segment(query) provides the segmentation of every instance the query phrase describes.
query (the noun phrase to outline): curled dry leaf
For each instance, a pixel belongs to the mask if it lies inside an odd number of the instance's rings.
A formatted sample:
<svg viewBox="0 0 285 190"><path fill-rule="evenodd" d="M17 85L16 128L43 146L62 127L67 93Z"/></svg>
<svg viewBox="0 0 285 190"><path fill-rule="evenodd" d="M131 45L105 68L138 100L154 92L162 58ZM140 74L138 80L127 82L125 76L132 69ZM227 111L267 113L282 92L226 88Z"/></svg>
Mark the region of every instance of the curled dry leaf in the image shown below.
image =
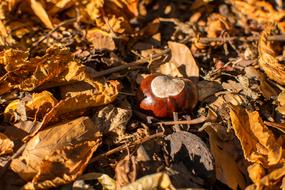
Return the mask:
<svg viewBox="0 0 285 190"><path fill-rule="evenodd" d="M211 181L214 177L215 170L214 165L214 159L210 151L205 143L197 136L188 132L184 131L179 131L169 135L165 138L170 144L170 156L172 157L174 164L179 164L180 161L183 161L183 163L188 169L192 171L199 176L208 180Z"/></svg>
<svg viewBox="0 0 285 190"><path fill-rule="evenodd" d="M226 17L216 13L212 13L208 18L206 30L207 34L207 37L211 38L215 38L220 37L225 34L228 34L225 32L230 32L232 28L231 24L227 18ZM221 45L224 43L222 42L212 42L211 44L212 46Z"/></svg>
<svg viewBox="0 0 285 190"><path fill-rule="evenodd" d="M167 75L170 75L174 77L180 77L182 76L186 78L192 77L194 78L198 78L199 76L199 68L192 54L190 49L185 45L180 43L174 42L168 42L168 45L171 50L171 59L167 62L160 65L159 68L160 73Z"/></svg>
<svg viewBox="0 0 285 190"><path fill-rule="evenodd" d="M28 60L28 53L24 51L11 49L1 52L0 57L0 65L4 65L5 69L7 73L0 79L1 84L6 84L10 87L27 91L31 91L43 84L59 76L59 74L63 72L65 68L67 63L72 60L71 54L66 48L52 47L48 48L45 55L41 57L36 57ZM6 93L9 91L5 91Z"/></svg>
<svg viewBox="0 0 285 190"><path fill-rule="evenodd" d="M0 134L0 156L3 155L13 153L13 149L14 145L13 141L10 140L5 134L1 133Z"/></svg>
<svg viewBox="0 0 285 190"><path fill-rule="evenodd" d="M138 5L138 1L136 0L99 0L101 1L95 0L90 0L86 5L85 11L91 19L92 20L96 22L96 26L100 29L109 33L119 33L117 34L129 33L133 30L132 29L129 23L129 20L138 14L137 9Z"/></svg>
<svg viewBox="0 0 285 190"><path fill-rule="evenodd" d="M53 25L45 9L41 3L40 1L34 0L30 0L31 6L31 7L34 12L40 19L45 25L47 28L52 29L53 27Z"/></svg>
<svg viewBox="0 0 285 190"><path fill-rule="evenodd" d="M279 27L283 33L284 31L285 33L285 23L283 19L285 15L285 11L283 10L275 10L273 6L268 2L259 0L250 1L236 0L230 0L231 4L236 8L239 14L245 15L245 16L258 22L259 23L269 23L274 22L278 23Z"/></svg>
<svg viewBox="0 0 285 190"><path fill-rule="evenodd" d="M46 113L51 110L53 106L55 106L58 102L51 93L47 91L44 91L40 93L33 93L31 100L24 102L25 108L26 106L26 111L28 112L28 116L35 119L36 120L41 120ZM5 108L4 113L4 119L7 121L12 121L13 115L17 108L21 103L21 100L14 100ZM39 118L35 118L36 117L41 117Z"/></svg>
<svg viewBox="0 0 285 190"><path fill-rule="evenodd" d="M103 186L103 190L114 190L116 187L115 180L111 178L111 177L106 174L94 172L90 173L88 173L81 176L77 179L78 181L85 180L92 180L97 179L102 186Z"/></svg>
<svg viewBox="0 0 285 190"><path fill-rule="evenodd" d="M230 188L235 190L239 188L244 189L245 185L245 180L240 170L239 169L237 164L232 156L227 152L223 149L223 143L220 141L218 135L210 126L205 129L209 136L210 146L211 153L213 154L215 161L216 178L222 182L228 185Z"/></svg>
<svg viewBox="0 0 285 190"><path fill-rule="evenodd" d="M96 113L92 118L95 124L99 126L100 130L103 134L106 134L106 138L112 142L113 143L119 143L123 140L126 135L125 133L127 124L132 115L132 112L129 104L127 102L127 107L119 107L112 105L108 105Z"/></svg>
<svg viewBox="0 0 285 190"><path fill-rule="evenodd" d="M75 180L83 171L93 154L101 143L101 134L98 129L88 117L81 117L79 118L68 122L55 125L41 131L28 142L22 154L19 158L13 159L10 166L12 170L20 175L25 181L31 181L23 189L45 189L68 183Z"/></svg>
<svg viewBox="0 0 285 190"><path fill-rule="evenodd" d="M157 174L153 174L145 176L139 179L132 183L121 188L121 190L135 190L139 189L144 190L154 189L169 190L175 190L175 189L171 183L170 179L168 175L164 173L155 173Z"/></svg>
<svg viewBox="0 0 285 190"><path fill-rule="evenodd" d="M272 32L275 28L275 26L271 24L266 27L266 28L261 34L258 47L259 53L259 57L258 61L259 65L270 79L273 80L282 85L285 85L285 65L280 64L276 58L276 56L271 43L268 39L268 37Z"/></svg>
<svg viewBox="0 0 285 190"><path fill-rule="evenodd" d="M260 163L266 168L272 165L276 164L280 161L282 154L282 148L277 142L273 134L264 124L257 111L251 112L243 109L243 108L236 106L231 106L230 114L232 125L236 135L240 141L245 157L248 161L253 162Z"/></svg>
<svg viewBox="0 0 285 190"><path fill-rule="evenodd" d="M86 31L88 32L87 33L86 37L89 42L91 42L94 48L94 49L103 50L105 49L106 50L112 51L116 49L116 47L115 43L113 39L108 33L101 31L96 28Z"/></svg>
<svg viewBox="0 0 285 190"><path fill-rule="evenodd" d="M258 183L254 184L251 185L246 188L246 190L254 190L271 189L280 189L280 183L277 183L283 180L282 179L285 175L285 162L283 162L272 171L267 175L266 175L259 180L258 179Z"/></svg>
<svg viewBox="0 0 285 190"><path fill-rule="evenodd" d="M285 115L285 90L284 90L278 95L277 100L279 105L278 106L276 109L277 111L284 115Z"/></svg>
<svg viewBox="0 0 285 190"><path fill-rule="evenodd" d="M73 117L73 113L78 117L79 112L85 109L98 106L104 105L110 103L115 100L118 94L119 88L119 83L116 81L111 81L104 83L106 84L97 82L98 89L92 89L77 93L77 94L71 97L67 97L67 98L62 100L55 105L44 117L40 125L36 125L33 130L31 134L24 139L25 142L27 140L34 135L42 128L48 125L48 124L55 123L59 120Z"/></svg>

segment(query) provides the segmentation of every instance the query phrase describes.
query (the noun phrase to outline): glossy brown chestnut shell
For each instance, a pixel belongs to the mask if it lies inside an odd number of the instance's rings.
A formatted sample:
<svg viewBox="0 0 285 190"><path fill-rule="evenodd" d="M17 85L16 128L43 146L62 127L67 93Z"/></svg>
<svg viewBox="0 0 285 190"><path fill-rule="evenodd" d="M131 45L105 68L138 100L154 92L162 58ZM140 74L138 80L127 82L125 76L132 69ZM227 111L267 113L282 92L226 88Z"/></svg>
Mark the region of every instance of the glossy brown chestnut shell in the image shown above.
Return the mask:
<svg viewBox="0 0 285 190"><path fill-rule="evenodd" d="M196 86L191 80L187 79L175 78L168 76L160 74L152 74L143 79L140 85L138 93L139 105L141 109L145 110L152 111L155 116L160 117L171 117L173 114L173 112L191 112L196 105L198 101L198 91Z"/></svg>

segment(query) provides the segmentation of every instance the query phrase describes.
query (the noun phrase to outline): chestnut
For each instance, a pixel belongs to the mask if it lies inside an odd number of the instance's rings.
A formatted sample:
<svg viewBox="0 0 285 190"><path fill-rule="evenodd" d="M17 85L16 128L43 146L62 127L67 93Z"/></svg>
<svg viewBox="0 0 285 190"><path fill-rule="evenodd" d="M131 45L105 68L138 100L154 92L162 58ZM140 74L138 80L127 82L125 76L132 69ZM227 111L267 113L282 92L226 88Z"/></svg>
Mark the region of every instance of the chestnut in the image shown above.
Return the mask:
<svg viewBox="0 0 285 190"><path fill-rule="evenodd" d="M144 110L152 111L156 117L171 117L173 114L173 112L182 112L189 111L191 112L196 105L198 101L198 91L196 85L192 81L188 79L176 78L170 76L159 74L151 74L142 80L139 90L137 95L139 100L139 107Z"/></svg>

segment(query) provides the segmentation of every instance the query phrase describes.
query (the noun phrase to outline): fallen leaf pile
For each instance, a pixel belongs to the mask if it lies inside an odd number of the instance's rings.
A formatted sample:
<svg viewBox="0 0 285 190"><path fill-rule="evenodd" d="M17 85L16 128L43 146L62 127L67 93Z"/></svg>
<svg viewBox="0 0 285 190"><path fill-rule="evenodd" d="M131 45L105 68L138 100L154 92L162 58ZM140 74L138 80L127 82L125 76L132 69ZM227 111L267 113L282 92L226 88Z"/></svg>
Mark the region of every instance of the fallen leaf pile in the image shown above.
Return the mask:
<svg viewBox="0 0 285 190"><path fill-rule="evenodd" d="M1 0L0 5L0 184L1 189L68 189L141 190L218 189L245 189L250 190L285 189L285 16L285 5L284 1L242 0L212 1L206 0L185 1L137 0ZM140 108L141 99L154 108L159 109L155 102L164 102L178 110L163 118L155 117L153 113ZM191 112L179 110L177 101L190 102L192 99L178 96L191 91L193 86L198 88L199 102ZM151 74L173 85L154 87L158 83L155 77L144 88L141 82ZM192 86L185 87L181 81L188 81ZM177 89L184 90L176 94Z"/></svg>

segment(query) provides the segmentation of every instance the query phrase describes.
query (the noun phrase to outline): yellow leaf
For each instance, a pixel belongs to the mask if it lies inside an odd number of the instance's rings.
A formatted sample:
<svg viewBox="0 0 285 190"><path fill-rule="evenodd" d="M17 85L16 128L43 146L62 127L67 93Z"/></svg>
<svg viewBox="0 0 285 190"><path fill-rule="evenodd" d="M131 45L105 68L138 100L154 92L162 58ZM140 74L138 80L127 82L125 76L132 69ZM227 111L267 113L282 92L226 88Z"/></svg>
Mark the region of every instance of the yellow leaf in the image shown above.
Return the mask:
<svg viewBox="0 0 285 190"><path fill-rule="evenodd" d="M31 7L36 15L40 18L40 20L44 23L47 28L52 29L53 27L53 25L46 11L42 5L41 3L36 0L30 0L31 2Z"/></svg>
<svg viewBox="0 0 285 190"><path fill-rule="evenodd" d="M94 152L101 143L101 134L98 129L88 117L80 117L80 118L67 122L55 125L41 131L28 142L22 154L19 158L13 159L10 166L12 170L20 175L25 180L29 182L26 187L37 189L46 189L74 181L79 175L81 175L84 169L87 165Z"/></svg>
<svg viewBox="0 0 285 190"><path fill-rule="evenodd" d="M259 53L259 57L258 61L259 65L270 79L273 80L282 85L285 85L285 65L279 63L277 59L271 43L268 39L268 36L271 35L271 34L275 27L275 26L271 24L266 27L266 28L261 34L258 47Z"/></svg>
<svg viewBox="0 0 285 190"><path fill-rule="evenodd" d="M6 154L8 154L13 153L13 149L14 145L13 141L12 141L4 134L0 132L0 156Z"/></svg>
<svg viewBox="0 0 285 190"><path fill-rule="evenodd" d="M224 151L222 147L217 144L219 140L217 134L211 127L208 127L205 129L209 136L210 146L211 152L214 156L215 160L216 173L217 179L226 184L232 189L236 190L239 187L243 189L245 186L245 180L242 175L242 174L237 165L234 159L228 152ZM222 143L218 143L221 144L222 146Z"/></svg>
<svg viewBox="0 0 285 190"><path fill-rule="evenodd" d="M58 102L51 93L47 91L44 91L40 93L35 93L32 95L32 99L26 103L25 104L26 108L28 112L32 112L33 113L28 116L34 118L36 113L36 115L42 114L40 115L45 115L47 112L51 110L51 108L55 106ZM11 117L13 116L13 112L16 111L17 107L20 103L20 100L14 100L5 108L4 113L4 117L6 121L11 121Z"/></svg>
<svg viewBox="0 0 285 190"><path fill-rule="evenodd" d="M232 106L231 111L230 109L230 114L232 125L236 135L240 141L244 154L245 158L251 162L255 162L260 163L265 167L276 164L280 161L282 154L282 148L277 142L273 134L264 124L257 111L251 112L237 106Z"/></svg>

